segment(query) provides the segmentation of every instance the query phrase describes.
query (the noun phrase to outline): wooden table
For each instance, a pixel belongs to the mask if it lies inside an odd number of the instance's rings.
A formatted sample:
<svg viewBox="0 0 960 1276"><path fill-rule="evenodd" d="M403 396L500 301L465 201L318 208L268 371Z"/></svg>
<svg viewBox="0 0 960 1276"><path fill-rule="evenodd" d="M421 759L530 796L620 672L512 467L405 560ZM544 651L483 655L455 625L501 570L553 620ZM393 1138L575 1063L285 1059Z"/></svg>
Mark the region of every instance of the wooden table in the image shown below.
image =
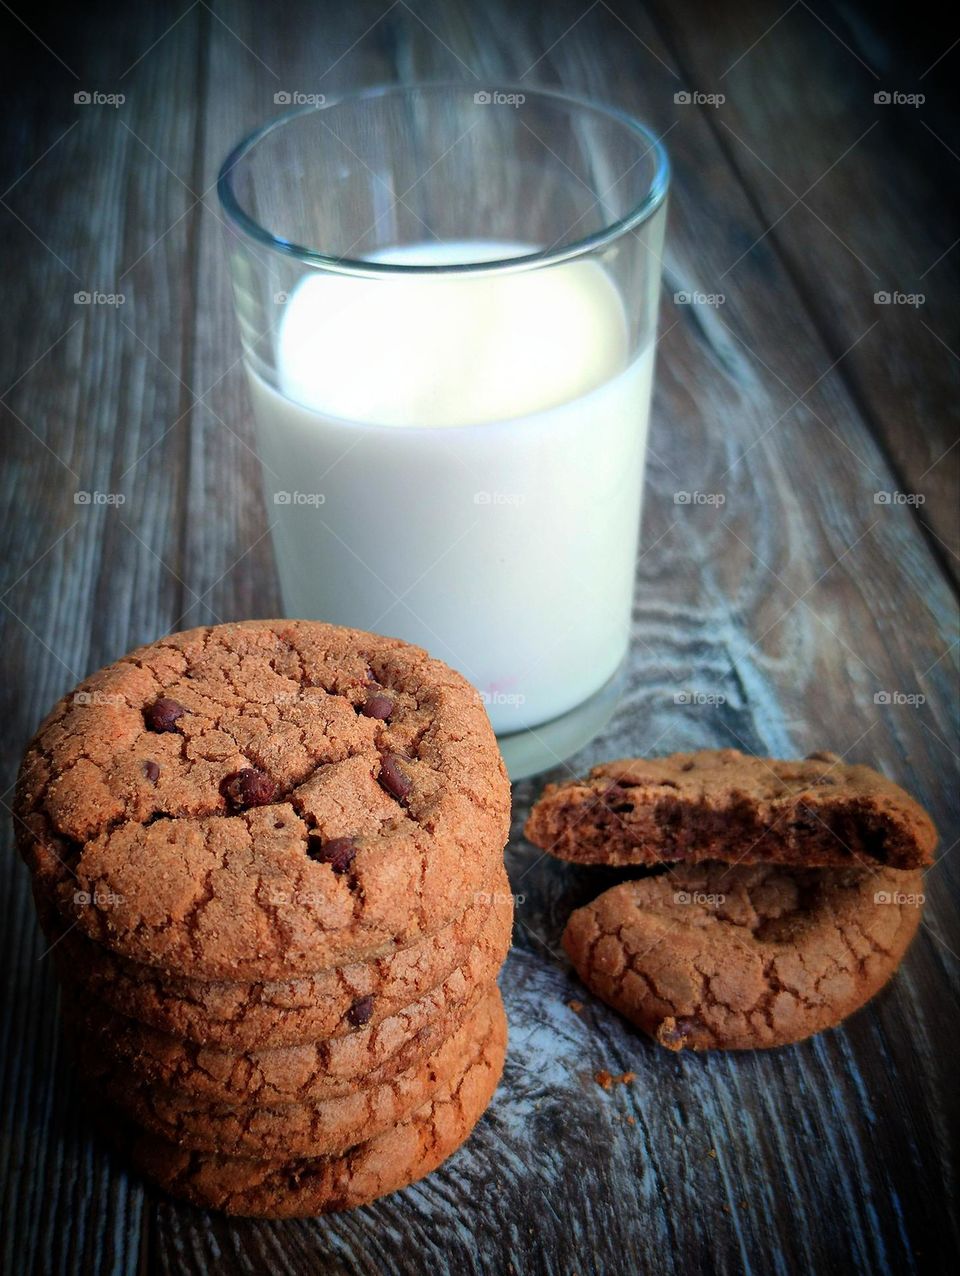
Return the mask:
<svg viewBox="0 0 960 1276"><path fill-rule="evenodd" d="M177 5L73 7L43 20L18 2L7 6L2 227L6 246L2 353L5 678L2 683L6 785L39 718L83 674L176 627L277 613L279 603L213 189L219 159L244 131L280 110L273 95L428 77L566 85L640 113L667 142L674 166L657 385L628 693L609 729L569 765L577 773L601 758L718 745L790 757L826 747L882 768L926 802L943 835L922 929L895 983L843 1028L791 1049L731 1057L677 1057L655 1049L578 988L558 945L566 915L607 880L540 857L519 832L540 780L518 784L508 863L519 902L514 949L502 977L513 1035L504 1084L470 1144L427 1182L353 1215L286 1224L231 1222L168 1202L129 1177L93 1133L106 1116L79 1089L57 1039L55 983L13 850L3 893L3 1250L9 1272L533 1273L935 1271L956 1254L957 1002L957 568L956 325L950 323L960 250L943 210L959 164L945 103L958 64L952 29L886 29L846 5L762 0L699 7L691 2L448 5L428 0L282 6L181 0ZM634 1070L636 1082L605 1092L592 1075ZM679 491L721 493L724 504L676 504ZM124 504L75 504L79 491L122 494ZM122 305L75 303L81 291L124 294ZM723 304L676 304L680 291L723 294ZM122 105L74 102L76 92L125 95ZM925 95L923 105L874 102L879 92ZM878 291L925 297L923 304L877 304ZM678 92L725 96L724 102L683 103Z"/></svg>

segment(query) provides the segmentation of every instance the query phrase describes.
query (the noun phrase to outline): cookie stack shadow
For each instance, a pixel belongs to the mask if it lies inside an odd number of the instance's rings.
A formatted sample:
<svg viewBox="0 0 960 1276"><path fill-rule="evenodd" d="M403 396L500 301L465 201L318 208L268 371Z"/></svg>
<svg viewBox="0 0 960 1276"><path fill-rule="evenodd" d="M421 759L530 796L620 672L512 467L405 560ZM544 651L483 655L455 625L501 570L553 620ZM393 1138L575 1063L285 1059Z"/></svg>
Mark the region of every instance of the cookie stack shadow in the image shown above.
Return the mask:
<svg viewBox="0 0 960 1276"><path fill-rule="evenodd" d="M169 1192L201 1206L252 1217L307 1216L363 1204L429 1174L466 1139L491 1099L502 1072L508 1029L496 979L512 940L513 900L503 866L510 791L482 706L463 680L411 647L301 622L298 626L226 626L221 641L232 663L239 661L253 700L288 648L296 648L291 674L301 679L318 636L326 657L339 642L336 682L324 689L322 750L334 708L338 737L354 732L348 759L317 765L291 794L261 768L236 768L229 755L213 769L202 798L216 809L200 818L142 818L145 798L183 806L183 779L197 773L180 765L180 787L153 795L158 773L176 772L191 739L212 739L208 701L220 685L201 631L176 637L183 660L174 679L166 653L143 649L170 684L163 700L135 698L145 681L132 657L95 677L95 685L123 697L121 721L142 791L123 793L130 770L103 770L131 819L85 842L62 834L83 796L72 792L68 813L49 778L61 741L119 726L88 695L61 703L27 756L18 797L22 848L32 870L35 899L59 977L63 1024L83 1082L116 1116L100 1121L139 1170ZM204 932L198 918L216 918Z"/></svg>

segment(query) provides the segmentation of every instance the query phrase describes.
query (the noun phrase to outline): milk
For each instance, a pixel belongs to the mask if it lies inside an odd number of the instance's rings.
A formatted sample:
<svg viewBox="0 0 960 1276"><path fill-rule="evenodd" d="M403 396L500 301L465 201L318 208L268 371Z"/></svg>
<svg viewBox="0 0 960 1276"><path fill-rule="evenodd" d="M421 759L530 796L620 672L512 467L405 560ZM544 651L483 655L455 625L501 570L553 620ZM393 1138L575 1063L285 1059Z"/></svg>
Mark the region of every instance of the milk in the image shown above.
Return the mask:
<svg viewBox="0 0 960 1276"><path fill-rule="evenodd" d="M613 675L627 650L653 360L652 345L631 361L625 308L611 279L599 264L584 259L547 268L481 275L307 276L290 295L278 328L276 357L278 389L250 368L249 372L285 612L373 630L418 643L459 670L481 691L495 730L503 734L544 723L581 703ZM379 261L434 264L512 256L532 250L520 244L419 245L380 255Z"/></svg>

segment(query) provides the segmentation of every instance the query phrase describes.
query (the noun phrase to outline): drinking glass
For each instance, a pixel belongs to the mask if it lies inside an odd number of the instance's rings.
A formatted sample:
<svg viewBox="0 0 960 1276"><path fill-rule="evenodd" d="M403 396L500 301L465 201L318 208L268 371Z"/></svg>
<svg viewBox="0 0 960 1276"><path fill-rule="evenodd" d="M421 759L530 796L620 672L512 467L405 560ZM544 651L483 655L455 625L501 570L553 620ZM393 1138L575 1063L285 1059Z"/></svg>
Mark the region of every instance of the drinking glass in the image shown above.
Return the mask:
<svg viewBox="0 0 960 1276"><path fill-rule="evenodd" d="M425 83L310 100L240 141L218 177L233 284L285 613L385 633L419 644L460 671L480 691L514 777L548 767L581 746L611 713L629 643L669 171L664 148L642 124L621 111L557 91Z"/></svg>

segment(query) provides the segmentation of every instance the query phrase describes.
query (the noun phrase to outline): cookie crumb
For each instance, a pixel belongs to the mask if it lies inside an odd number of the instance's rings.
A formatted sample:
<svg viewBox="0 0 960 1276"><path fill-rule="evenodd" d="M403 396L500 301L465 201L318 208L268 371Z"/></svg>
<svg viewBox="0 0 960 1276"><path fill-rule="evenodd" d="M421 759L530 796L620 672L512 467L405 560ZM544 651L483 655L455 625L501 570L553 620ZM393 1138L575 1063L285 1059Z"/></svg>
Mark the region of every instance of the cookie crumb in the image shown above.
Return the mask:
<svg viewBox="0 0 960 1276"><path fill-rule="evenodd" d="M609 1091L617 1084L631 1084L636 1078L635 1072L625 1072L621 1074L612 1074L606 1070L600 1070L594 1074L596 1082L605 1090Z"/></svg>
<svg viewBox="0 0 960 1276"><path fill-rule="evenodd" d="M567 1005L570 1010L577 1014L581 1013L584 1007L581 1001L573 999L568 1001Z"/></svg>

